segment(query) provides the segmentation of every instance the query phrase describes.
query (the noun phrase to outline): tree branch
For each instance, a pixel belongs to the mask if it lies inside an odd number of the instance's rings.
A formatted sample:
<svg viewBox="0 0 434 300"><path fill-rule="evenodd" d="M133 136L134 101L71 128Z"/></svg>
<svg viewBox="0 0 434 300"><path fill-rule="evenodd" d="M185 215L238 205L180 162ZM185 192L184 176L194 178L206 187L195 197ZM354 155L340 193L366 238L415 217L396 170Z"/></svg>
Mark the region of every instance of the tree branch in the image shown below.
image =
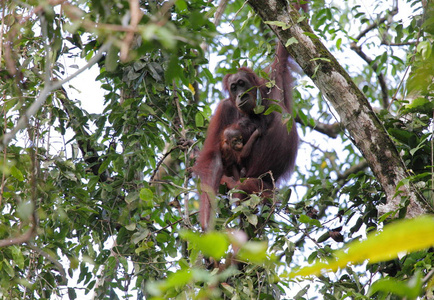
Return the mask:
<svg viewBox="0 0 434 300"><path fill-rule="evenodd" d="M9 238L1 240L0 241L0 248L3 247L14 245L18 245L29 241L36 233L36 221L35 223L32 219L32 224L30 229L29 229L23 234L19 236L13 238Z"/></svg>
<svg viewBox="0 0 434 300"><path fill-rule="evenodd" d="M392 17L398 13L398 7L396 6L384 17L380 18L360 32L356 39L358 41L364 37L369 32L374 29L378 28L379 25L382 24ZM383 106L384 109L387 109L389 105L388 88L386 84L385 78L383 73L379 73L377 76L380 86L382 92ZM357 42L351 42L350 48L354 51L364 60L369 64L376 73L378 69L378 63L372 63L372 59L367 56L362 50L361 46L357 46Z"/></svg>
<svg viewBox="0 0 434 300"><path fill-rule="evenodd" d="M342 186L348 181L348 177L353 174L355 174L366 169L369 166L366 160L362 160L361 162L356 165L354 165L347 169L342 173L338 173L338 177L337 180L339 183L340 181Z"/></svg>
<svg viewBox="0 0 434 300"><path fill-rule="evenodd" d="M333 106L338 113L342 124L350 134L355 145L361 152L366 159L372 171L382 186L387 197L387 204L379 209L383 213L395 211L403 208L403 203L408 199L407 217L413 217L430 211L429 205L419 191L410 184L402 181L409 176L403 162L393 142L382 124L372 109L368 101L336 59L320 41L305 20L300 21L300 14L284 0L267 1L257 0L249 0L250 4L263 20L268 23L279 39L286 47L290 54ZM288 47L287 43L290 39L295 42Z"/></svg>
<svg viewBox="0 0 434 300"><path fill-rule="evenodd" d="M28 246L30 248L36 252L40 255L44 257L48 260L53 263L56 268L57 268L59 272L62 277L63 282L66 284L67 282L66 272L62 265L62 264L49 254L36 246L33 245L29 243Z"/></svg>
<svg viewBox="0 0 434 300"><path fill-rule="evenodd" d="M377 76L378 82L379 82L382 94L382 105L384 109L387 109L389 105L388 89L385 78L383 73L378 73ZM355 42L351 42L350 48L358 54L373 70L373 71L377 73L378 68L378 64L376 63L371 63L373 62L371 58L369 57L362 51L361 46L358 46Z"/></svg>
<svg viewBox="0 0 434 300"><path fill-rule="evenodd" d="M315 122L315 125L313 126L310 124L305 124L298 115L297 115L295 119L296 122L300 124L308 127L314 130L324 134L330 137L331 138L337 138L338 135L342 130L341 124L338 123L330 124Z"/></svg>

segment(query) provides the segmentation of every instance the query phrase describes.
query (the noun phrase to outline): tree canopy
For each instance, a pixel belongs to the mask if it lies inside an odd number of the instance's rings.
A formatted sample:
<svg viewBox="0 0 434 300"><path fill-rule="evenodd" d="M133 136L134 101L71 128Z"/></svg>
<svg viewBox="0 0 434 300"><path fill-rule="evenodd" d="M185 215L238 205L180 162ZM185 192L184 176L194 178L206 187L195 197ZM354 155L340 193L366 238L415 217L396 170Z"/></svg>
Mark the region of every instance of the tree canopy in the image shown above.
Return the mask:
<svg viewBox="0 0 434 300"><path fill-rule="evenodd" d="M1 24L0 43L1 142L0 169L0 299L336 299L432 299L434 292L434 186L434 108L433 95L434 53L432 49L434 30L434 7L431 1L309 1L309 12L297 11L286 1L211 1L67 0L22 1L0 1ZM202 233L198 221L198 180L190 170L204 141L209 120L218 102L226 97L221 84L223 77L243 66L252 67L260 76L274 58L275 44L281 41L293 57L294 95L294 117L301 139L296 170L289 181L281 183L268 203L254 195L240 203L223 189L217 196L215 229ZM79 92L98 91L103 99L92 99ZM85 70L97 67L98 77L90 79ZM92 113L83 108L92 103L99 103Z"/></svg>

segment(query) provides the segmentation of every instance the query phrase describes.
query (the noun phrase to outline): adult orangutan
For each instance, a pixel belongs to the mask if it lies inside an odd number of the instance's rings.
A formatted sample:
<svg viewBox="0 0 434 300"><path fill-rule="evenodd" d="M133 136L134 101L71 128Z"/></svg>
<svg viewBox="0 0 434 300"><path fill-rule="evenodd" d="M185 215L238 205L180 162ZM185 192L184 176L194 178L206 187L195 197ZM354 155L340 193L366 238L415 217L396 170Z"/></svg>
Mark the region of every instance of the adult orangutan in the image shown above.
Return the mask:
<svg viewBox="0 0 434 300"><path fill-rule="evenodd" d="M286 113L292 115L292 79L289 68L288 52L279 42L274 62L264 70L269 76L269 81L273 84L270 88L266 86L267 80L259 77L249 68L240 68L237 73L226 75L223 81L224 90L229 93L229 98L221 101L211 119L203 148L193 169L201 180L200 211L199 217L201 225L204 230L208 228L212 210L211 198L216 193L221 182L227 184L229 188L236 188L249 194L256 193L269 196L273 188L273 180L288 178L293 170L297 153L298 143L298 137L295 124L291 118L292 128L288 133L288 127L282 119L282 114ZM221 141L224 130L233 124L237 124L240 120L247 126L254 126L262 133L253 143L249 155L243 159L246 180L240 182L239 178L224 176L225 165L222 156ZM265 111L273 104L278 104L282 113L275 110L268 114L253 112L258 102L265 107ZM269 175L263 176L268 172L272 173L273 178Z"/></svg>

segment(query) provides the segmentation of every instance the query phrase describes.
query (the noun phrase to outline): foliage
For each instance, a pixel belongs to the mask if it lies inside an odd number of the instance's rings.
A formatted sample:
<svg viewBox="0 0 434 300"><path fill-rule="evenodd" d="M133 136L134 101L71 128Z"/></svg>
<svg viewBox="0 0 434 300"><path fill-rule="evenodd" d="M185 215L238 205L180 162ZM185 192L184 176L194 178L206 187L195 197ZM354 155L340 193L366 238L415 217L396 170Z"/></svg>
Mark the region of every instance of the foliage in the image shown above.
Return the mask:
<svg viewBox="0 0 434 300"><path fill-rule="evenodd" d="M275 36L242 0L229 3L217 28L212 21L217 8L217 1L92 1L1 1L2 26L0 82L2 138L0 208L0 299L83 299L204 298L265 299L282 298L309 299L319 295L327 299L389 299L427 297L433 296L434 250L427 248L390 260L345 268L313 278L288 279L284 274L301 266L329 257L345 243L358 240L390 223L389 216L378 217L377 207L385 202L381 187L321 96L308 79L295 71L295 111L302 140L297 169L290 182L286 182L268 203L254 196L240 204L225 191L218 195L216 230L202 235L197 222L197 181L189 171L206 134L207 124L216 102L225 97L220 84L224 75L243 65L252 66L258 73L273 60ZM368 8L348 2L334 4L311 0L309 19L315 31L344 66L378 112L379 117L394 140L411 175L408 179L434 206L433 183L433 84L434 54L431 44L433 36L433 6L423 7L418 0L399 1L398 11L387 1L376 1ZM98 58L98 77L76 85L69 81L49 94L46 90L76 71L78 62L88 61ZM96 99L70 97L73 90L104 90L102 107L90 114L82 107ZM26 126L4 145L5 137L17 127L21 117ZM40 99L45 100L34 115L24 116ZM98 49L108 48L99 58ZM412 227L405 234L413 234Z"/></svg>
<svg viewBox="0 0 434 300"><path fill-rule="evenodd" d="M362 263L367 259L371 263L393 259L403 252L412 252L428 248L434 245L434 238L431 234L434 227L434 219L430 216L427 216L414 219L396 222L388 226L381 233L371 232L364 241L354 241L348 244L346 248L338 251L334 252L332 257L325 262L317 262L312 266L301 269L288 276L296 276L319 275L322 270L336 271L339 268L343 268L350 263Z"/></svg>

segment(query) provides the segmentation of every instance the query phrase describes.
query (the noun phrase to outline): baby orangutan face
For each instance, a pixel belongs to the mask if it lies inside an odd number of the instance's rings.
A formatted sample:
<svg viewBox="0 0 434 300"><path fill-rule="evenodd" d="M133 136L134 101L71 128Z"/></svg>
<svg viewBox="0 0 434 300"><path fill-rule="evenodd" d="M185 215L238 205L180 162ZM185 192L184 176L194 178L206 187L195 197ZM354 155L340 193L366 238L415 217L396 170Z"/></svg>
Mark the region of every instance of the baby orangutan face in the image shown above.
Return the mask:
<svg viewBox="0 0 434 300"><path fill-rule="evenodd" d="M229 145L232 150L236 151L240 151L242 150L244 145L242 135L240 131L236 129L229 128L224 131L224 139L226 144Z"/></svg>

